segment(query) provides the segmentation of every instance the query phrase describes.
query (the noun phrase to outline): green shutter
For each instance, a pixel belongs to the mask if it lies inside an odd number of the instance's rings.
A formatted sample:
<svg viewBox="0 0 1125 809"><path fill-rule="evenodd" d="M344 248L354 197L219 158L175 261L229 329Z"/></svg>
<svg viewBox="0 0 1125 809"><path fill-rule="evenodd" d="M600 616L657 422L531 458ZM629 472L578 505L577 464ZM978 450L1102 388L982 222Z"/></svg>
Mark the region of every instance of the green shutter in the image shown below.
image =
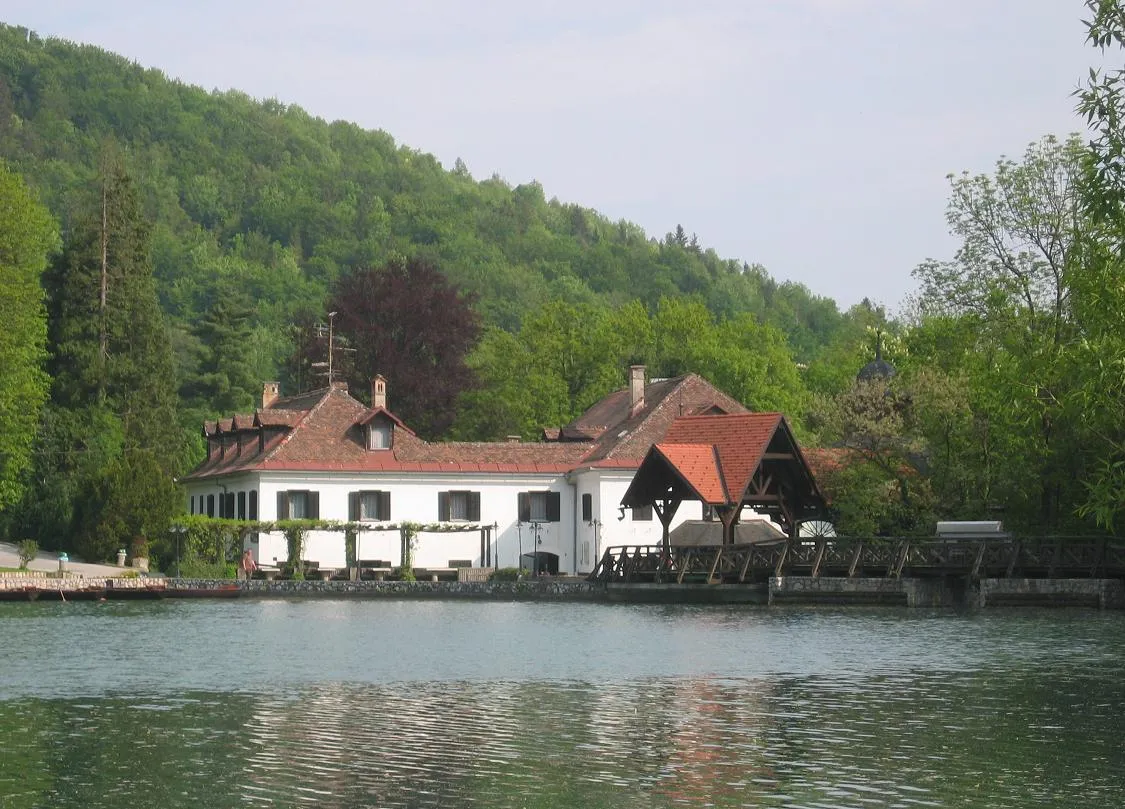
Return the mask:
<svg viewBox="0 0 1125 809"><path fill-rule="evenodd" d="M349 521L354 522L359 521L361 518L360 504L361 494L360 492L349 492L348 496L349 506Z"/></svg>
<svg viewBox="0 0 1125 809"><path fill-rule="evenodd" d="M288 492L284 491L279 491L277 494L277 520L284 520L289 519L289 507Z"/></svg>
<svg viewBox="0 0 1125 809"><path fill-rule="evenodd" d="M320 518L319 509L319 491L308 491L307 496L308 508L309 512L307 518L313 520L317 520Z"/></svg>
<svg viewBox="0 0 1125 809"><path fill-rule="evenodd" d="M449 492L439 492L438 499L439 522L444 522L449 521Z"/></svg>
<svg viewBox="0 0 1125 809"><path fill-rule="evenodd" d="M559 522L561 519L561 496L559 492L549 491L546 495L546 518L548 522Z"/></svg>
<svg viewBox="0 0 1125 809"><path fill-rule="evenodd" d="M468 495L469 502L468 507L468 520L471 522L480 522L480 492L469 492Z"/></svg>
<svg viewBox="0 0 1125 809"><path fill-rule="evenodd" d="M520 492L518 495L518 520L522 522L529 522L531 517L531 506L530 502L531 498L529 492Z"/></svg>
<svg viewBox="0 0 1125 809"><path fill-rule="evenodd" d="M378 519L386 521L391 519L390 491L380 491L378 494Z"/></svg>

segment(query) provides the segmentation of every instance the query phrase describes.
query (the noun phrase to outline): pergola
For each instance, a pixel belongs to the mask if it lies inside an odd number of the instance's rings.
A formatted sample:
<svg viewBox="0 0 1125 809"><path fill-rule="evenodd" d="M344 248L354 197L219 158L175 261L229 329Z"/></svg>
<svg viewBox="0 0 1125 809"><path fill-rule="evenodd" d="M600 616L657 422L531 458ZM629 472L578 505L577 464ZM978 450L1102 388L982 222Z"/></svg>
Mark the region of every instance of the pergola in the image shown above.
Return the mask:
<svg viewBox="0 0 1125 809"><path fill-rule="evenodd" d="M669 549L669 527L682 501L698 500L710 508L723 524L723 545L734 544L735 527L745 506L772 518L794 539L801 521L824 515L825 501L784 417L776 412L679 417L675 420L663 440L649 450L620 503L627 508L650 505L662 523L663 547Z"/></svg>

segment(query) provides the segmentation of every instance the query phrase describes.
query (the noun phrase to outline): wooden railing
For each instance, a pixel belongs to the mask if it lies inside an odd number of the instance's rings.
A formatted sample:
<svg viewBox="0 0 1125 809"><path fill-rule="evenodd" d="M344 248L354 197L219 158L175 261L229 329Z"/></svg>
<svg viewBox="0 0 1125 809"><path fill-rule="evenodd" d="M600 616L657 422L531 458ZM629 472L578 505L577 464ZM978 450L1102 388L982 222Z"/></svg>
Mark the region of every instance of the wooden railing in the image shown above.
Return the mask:
<svg viewBox="0 0 1125 809"><path fill-rule="evenodd" d="M659 545L630 545L609 547L588 579L604 583L762 583L771 576L905 577L964 576L975 578L1060 578L1093 577L1125 578L1125 539L1044 537L1040 538L967 539L824 538L757 544L679 547L666 549Z"/></svg>

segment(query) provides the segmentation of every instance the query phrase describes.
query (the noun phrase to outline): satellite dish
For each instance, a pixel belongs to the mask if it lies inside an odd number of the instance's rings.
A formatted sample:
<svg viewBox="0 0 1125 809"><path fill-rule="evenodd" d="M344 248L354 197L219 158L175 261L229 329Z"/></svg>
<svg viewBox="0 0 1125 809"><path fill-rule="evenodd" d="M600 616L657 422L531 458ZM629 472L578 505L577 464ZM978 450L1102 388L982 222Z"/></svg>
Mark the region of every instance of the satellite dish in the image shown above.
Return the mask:
<svg viewBox="0 0 1125 809"><path fill-rule="evenodd" d="M834 525L830 521L815 519L801 522L797 533L801 537L817 538L820 537L837 537Z"/></svg>

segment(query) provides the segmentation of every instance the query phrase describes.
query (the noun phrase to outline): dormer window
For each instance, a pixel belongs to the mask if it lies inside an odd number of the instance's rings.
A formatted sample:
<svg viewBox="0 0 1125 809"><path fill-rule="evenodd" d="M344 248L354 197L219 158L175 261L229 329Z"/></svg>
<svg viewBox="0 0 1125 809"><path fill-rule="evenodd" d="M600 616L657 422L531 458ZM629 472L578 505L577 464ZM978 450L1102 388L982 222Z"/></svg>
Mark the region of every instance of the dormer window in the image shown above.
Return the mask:
<svg viewBox="0 0 1125 809"><path fill-rule="evenodd" d="M392 424L388 421L384 419L377 419L368 425L368 449L373 450L382 450L391 449L392 445Z"/></svg>

